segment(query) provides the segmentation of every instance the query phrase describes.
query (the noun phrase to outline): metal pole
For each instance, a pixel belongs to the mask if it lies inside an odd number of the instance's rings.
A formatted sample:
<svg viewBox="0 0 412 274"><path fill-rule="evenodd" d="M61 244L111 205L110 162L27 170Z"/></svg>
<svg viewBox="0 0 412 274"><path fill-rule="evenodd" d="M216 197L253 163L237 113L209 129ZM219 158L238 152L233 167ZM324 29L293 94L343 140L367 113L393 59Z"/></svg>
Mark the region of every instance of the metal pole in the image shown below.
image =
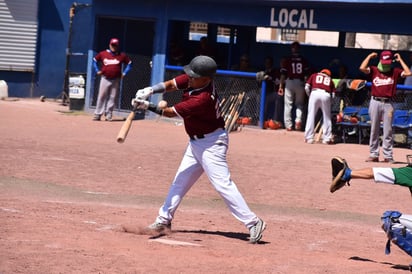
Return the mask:
<svg viewBox="0 0 412 274"><path fill-rule="evenodd" d="M72 28L73 20L75 15L75 11L77 4L78 3L74 2L71 7L69 13L69 19L70 17L69 26L68 39L67 43L66 52L66 59L65 70L63 87L62 98L62 105L66 105L66 101L69 97L69 72L70 62L71 48L72 32Z"/></svg>

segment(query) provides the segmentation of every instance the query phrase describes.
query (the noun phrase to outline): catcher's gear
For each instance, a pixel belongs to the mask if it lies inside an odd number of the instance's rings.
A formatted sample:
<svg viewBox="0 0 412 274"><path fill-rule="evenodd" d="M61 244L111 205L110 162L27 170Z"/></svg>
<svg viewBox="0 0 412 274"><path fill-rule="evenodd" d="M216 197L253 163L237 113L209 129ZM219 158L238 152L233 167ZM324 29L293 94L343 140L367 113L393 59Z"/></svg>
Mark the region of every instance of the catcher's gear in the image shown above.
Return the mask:
<svg viewBox="0 0 412 274"><path fill-rule="evenodd" d="M344 159L340 157L336 156L331 159L332 173L332 182L330 186L330 192L332 193L341 188L346 184L350 185L348 180L344 180L343 177L345 173L346 169L348 169L349 168L347 163L345 159Z"/></svg>
<svg viewBox="0 0 412 274"><path fill-rule="evenodd" d="M389 255L390 251L390 246L392 242L409 255L412 256L412 216L403 214L397 211L386 211L381 218L383 223L382 228L386 233L388 239L385 250L385 254ZM411 268L411 264L409 267Z"/></svg>

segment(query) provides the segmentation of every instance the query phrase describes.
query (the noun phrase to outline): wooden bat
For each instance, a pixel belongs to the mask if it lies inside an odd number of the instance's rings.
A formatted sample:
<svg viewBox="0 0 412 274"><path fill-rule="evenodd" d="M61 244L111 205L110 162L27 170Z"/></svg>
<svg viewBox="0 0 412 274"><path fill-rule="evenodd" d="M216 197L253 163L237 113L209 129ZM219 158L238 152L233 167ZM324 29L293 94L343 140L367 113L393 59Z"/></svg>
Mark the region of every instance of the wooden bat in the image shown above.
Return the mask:
<svg viewBox="0 0 412 274"><path fill-rule="evenodd" d="M130 128L131 128L132 122L133 121L135 117L135 113L137 106L137 104L136 103L133 107L132 111L131 111L126 120L123 124L119 132L117 137L117 141L118 143L122 143L124 142L126 138Z"/></svg>
<svg viewBox="0 0 412 274"><path fill-rule="evenodd" d="M323 127L320 127L318 134L316 137L315 142L318 143L319 143L321 138L322 138L323 131Z"/></svg>

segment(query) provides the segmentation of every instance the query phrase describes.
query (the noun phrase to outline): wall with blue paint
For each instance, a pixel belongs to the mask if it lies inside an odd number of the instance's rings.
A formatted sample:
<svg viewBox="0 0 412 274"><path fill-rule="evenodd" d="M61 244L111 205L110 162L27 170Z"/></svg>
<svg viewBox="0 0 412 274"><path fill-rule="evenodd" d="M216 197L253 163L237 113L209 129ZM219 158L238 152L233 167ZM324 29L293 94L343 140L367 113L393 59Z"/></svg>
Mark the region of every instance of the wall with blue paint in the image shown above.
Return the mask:
<svg viewBox="0 0 412 274"><path fill-rule="evenodd" d="M203 0L194 2L186 0L178 1L156 0L149 1L113 0L83 0L81 4L91 4L91 7L78 8L73 21L71 51L80 54L70 57L69 71L74 72L87 72L87 58L86 53L90 50L95 52L101 50L105 37L95 37L97 17L129 18L139 20L150 20L155 22L155 38L152 45L147 45L144 36L135 38L153 49L153 64L152 83L163 79L164 66L166 59L166 51L170 20L175 21L201 21L219 24L242 26L269 26L280 23L289 28L298 22L309 30L314 25L323 30L339 30L343 31L403 34L410 34L410 27L399 19L407 20L412 10L412 5L404 1L389 1L358 3L358 1L310 1L265 1L257 0L227 1ZM35 73L25 72L10 72L0 71L0 79L6 80L9 86L9 96L26 97L36 97L42 95L52 98L60 95L63 89L69 28L69 11L74 1L66 0L39 0L39 33ZM315 68L321 68L337 57L348 65L353 74L357 74L357 67L369 50L304 46L303 52ZM275 57L275 65L279 62L280 57L289 53L289 46L279 44L253 44L250 33L246 33L250 36L239 43L229 58L229 62L236 62L238 55L245 51L249 52L256 67L263 63L264 56L271 55ZM381 25L383 14L386 21ZM225 51L228 45L223 45Z"/></svg>

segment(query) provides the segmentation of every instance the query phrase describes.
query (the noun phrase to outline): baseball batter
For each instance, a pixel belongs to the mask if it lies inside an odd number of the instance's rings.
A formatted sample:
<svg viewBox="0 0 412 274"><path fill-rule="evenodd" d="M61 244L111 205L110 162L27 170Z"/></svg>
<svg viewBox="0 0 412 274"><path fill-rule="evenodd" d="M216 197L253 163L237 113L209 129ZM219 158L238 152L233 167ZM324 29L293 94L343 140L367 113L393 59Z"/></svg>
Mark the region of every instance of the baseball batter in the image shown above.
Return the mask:
<svg viewBox="0 0 412 274"><path fill-rule="evenodd" d="M300 44L296 41L291 44L291 55L284 58L281 65L281 73L280 84L278 94L284 96L284 116L285 128L289 131L293 130L292 113L292 109L294 105L296 106L295 125L295 130L301 130L303 117L306 107L306 96L304 87L305 83L305 78L309 70L309 66L307 61L300 53Z"/></svg>
<svg viewBox="0 0 412 274"><path fill-rule="evenodd" d="M335 93L335 87L331 77L331 72L327 69L322 69L320 72L312 74L308 79L305 85L305 89L306 93L309 98L308 107L308 113L305 130L305 142L309 144L314 143L314 133L316 114L320 108L322 112L323 121L322 126L323 131L322 140L324 144L332 144L332 133L331 110L331 102L332 94Z"/></svg>
<svg viewBox="0 0 412 274"><path fill-rule="evenodd" d="M396 94L396 90L398 79L401 77L411 76L411 72L398 53L394 54L390 51L382 51L380 55L380 60L378 66L369 66L369 61L379 55L375 52L370 53L363 61L359 67L360 71L366 74L370 77L372 83L371 90L371 98L369 108L368 110L371 121L371 125L369 146L370 154L366 161L369 162L379 162L379 148L381 121L383 121L383 130L382 153L384 157L384 161L389 163L393 162L393 143L392 128L394 108L392 99ZM402 68L392 68L392 64L394 61L399 62Z"/></svg>
<svg viewBox="0 0 412 274"><path fill-rule="evenodd" d="M163 233L171 229L171 223L175 213L184 196L204 172L213 186L220 195L233 215L249 229L251 243L257 243L261 238L266 226L265 222L259 218L251 211L232 179L229 170L226 158L229 143L228 134L224 128L225 124L219 109L219 100L213 79L217 68L216 62L208 56L197 56L188 65L184 66L184 74L178 76L173 79L137 91L136 97L131 104L137 103L141 109L147 109L167 117L181 117L184 121L185 129L190 140L164 203L159 210L159 214L154 223L147 228L158 233ZM171 107L161 108L145 100L153 93L171 92L177 90L183 90L182 101Z"/></svg>
<svg viewBox="0 0 412 274"><path fill-rule="evenodd" d="M107 122L112 120L112 114L114 109L120 86L120 81L130 70L132 66L132 60L124 53L119 51L119 40L116 38L111 38L109 45L109 49L99 52L93 59L93 67L97 74L102 76L101 77L98 96L93 121L99 121L104 113ZM126 65L122 73L122 65ZM101 63L101 70L99 67L98 63Z"/></svg>

